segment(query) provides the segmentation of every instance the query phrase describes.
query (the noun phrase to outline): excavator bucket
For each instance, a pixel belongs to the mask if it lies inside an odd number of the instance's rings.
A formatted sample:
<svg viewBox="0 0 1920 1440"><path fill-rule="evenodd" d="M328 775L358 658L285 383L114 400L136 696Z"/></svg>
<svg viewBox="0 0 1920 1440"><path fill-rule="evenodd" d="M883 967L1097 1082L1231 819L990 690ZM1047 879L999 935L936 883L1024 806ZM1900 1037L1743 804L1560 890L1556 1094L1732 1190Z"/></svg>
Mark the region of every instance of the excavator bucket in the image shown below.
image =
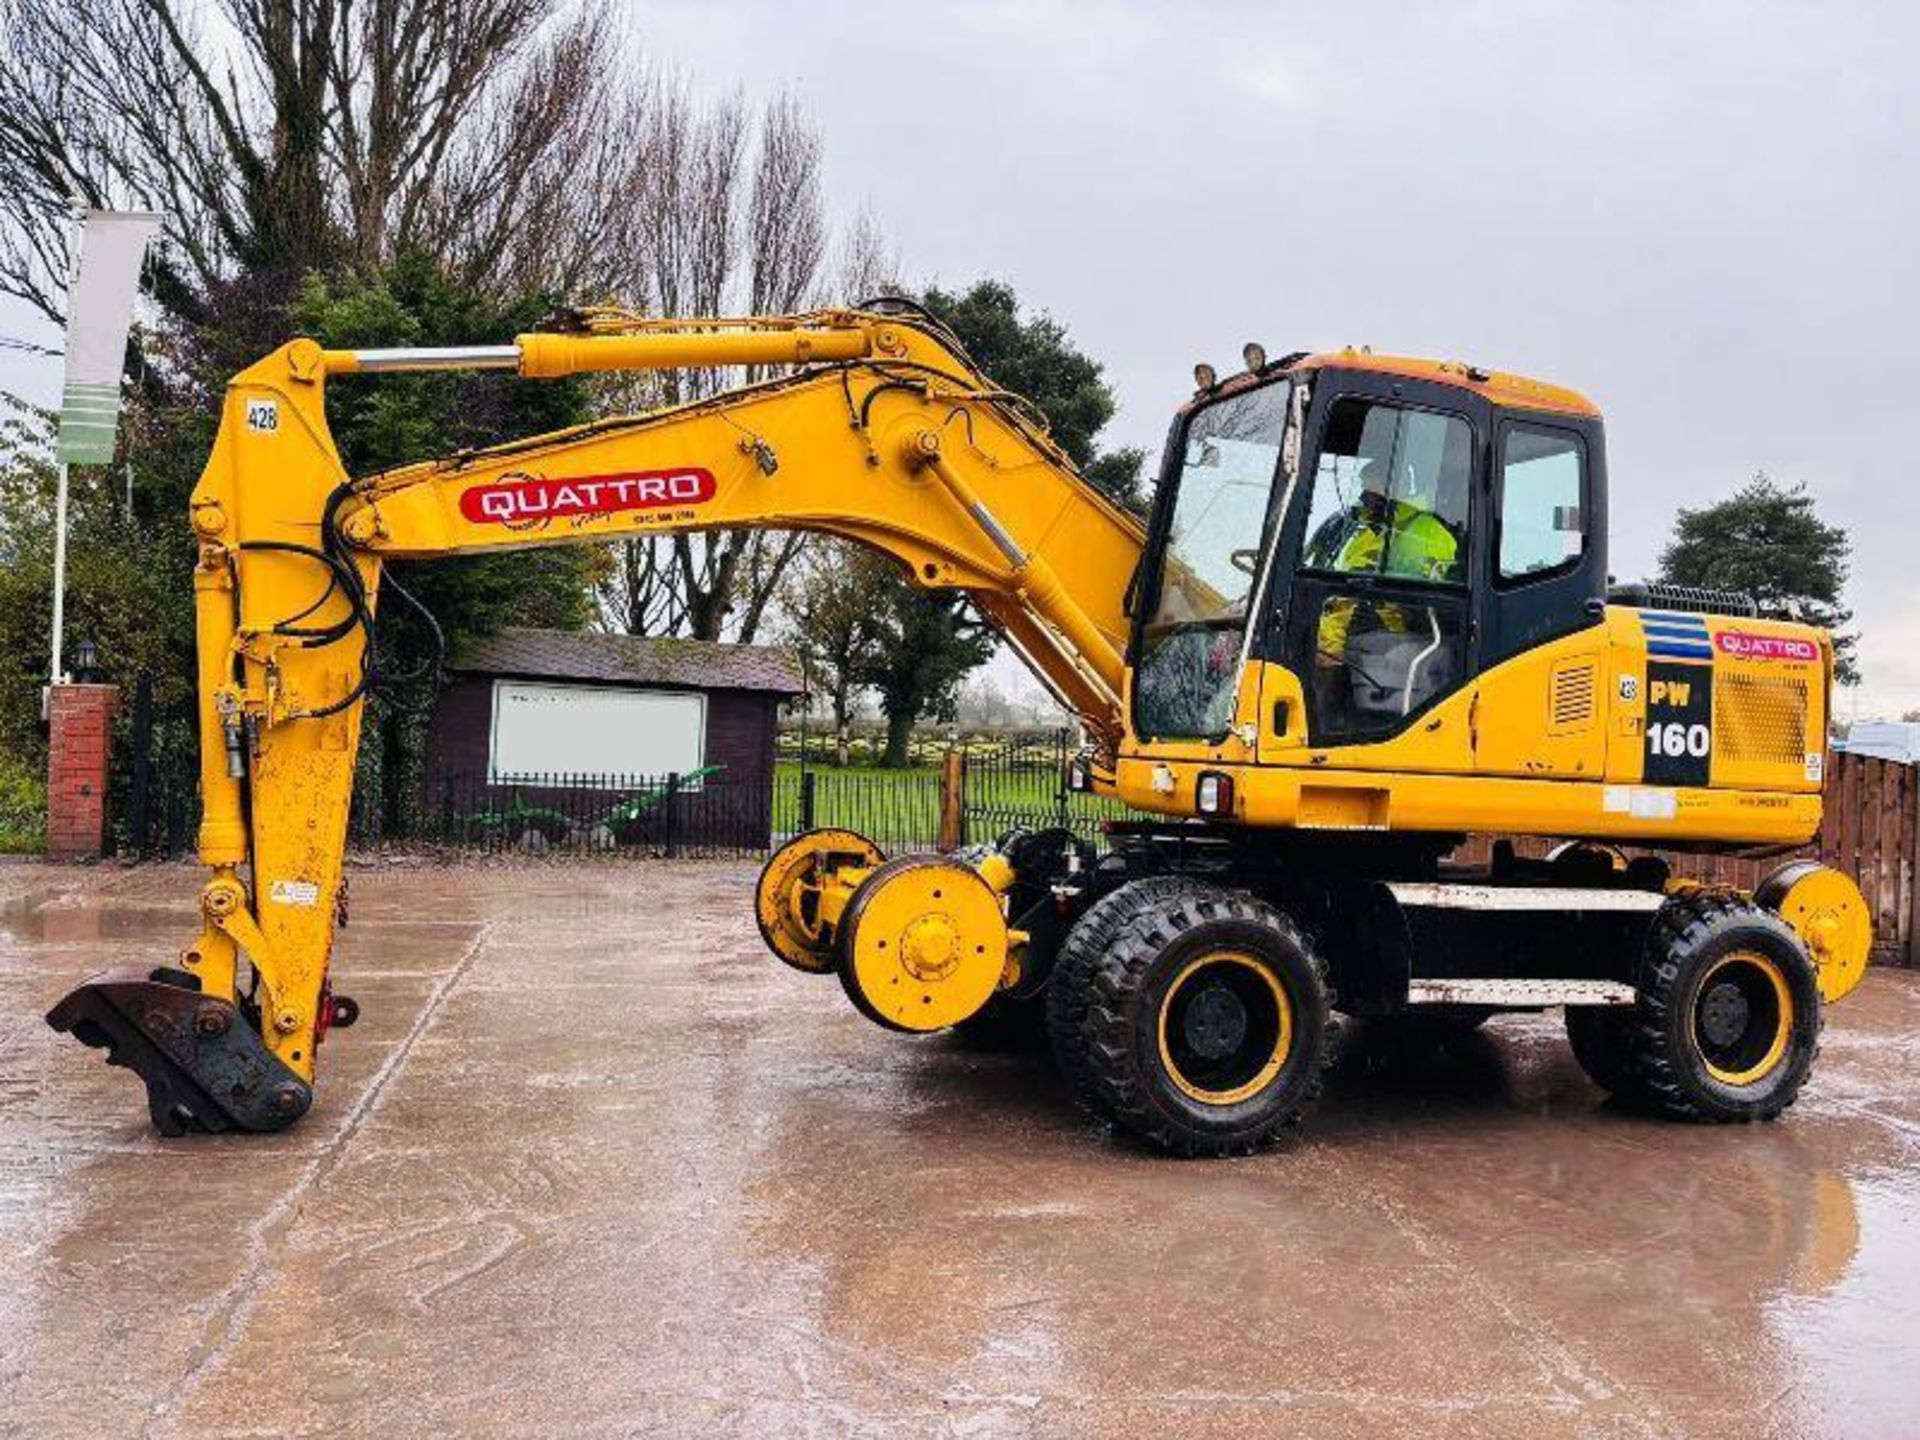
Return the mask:
<svg viewBox="0 0 1920 1440"><path fill-rule="evenodd" d="M50 1027L106 1052L107 1063L132 1069L146 1084L151 1119L162 1135L179 1136L189 1132L272 1131L284 1128L308 1111L312 1088L267 1050L255 1028L229 1001L201 994L198 977L176 969L129 967L102 972L78 986L53 1007L46 1017Z"/></svg>

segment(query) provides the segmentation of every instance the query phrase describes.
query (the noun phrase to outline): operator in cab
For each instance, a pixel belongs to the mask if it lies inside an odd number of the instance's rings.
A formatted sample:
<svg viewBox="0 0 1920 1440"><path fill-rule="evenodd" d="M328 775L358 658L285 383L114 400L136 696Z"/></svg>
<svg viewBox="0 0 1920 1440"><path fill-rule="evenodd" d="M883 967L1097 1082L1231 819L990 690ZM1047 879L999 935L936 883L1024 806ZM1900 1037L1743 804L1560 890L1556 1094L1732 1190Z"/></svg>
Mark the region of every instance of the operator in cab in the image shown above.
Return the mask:
<svg viewBox="0 0 1920 1440"><path fill-rule="evenodd" d="M1431 618L1421 606L1357 596L1330 598L1318 620L1315 686L1321 698L1316 710L1340 730L1368 728L1381 717L1407 713L1445 677L1422 653ZM1360 465L1360 490L1351 506L1328 517L1308 541L1304 563L1311 568L1413 581L1456 583L1464 577L1461 536L1436 513L1432 499L1410 484L1406 496L1392 497L1389 462L1373 458Z"/></svg>
<svg viewBox="0 0 1920 1440"><path fill-rule="evenodd" d="M1460 542L1451 528L1419 497L1390 499L1390 478L1386 462L1371 459L1360 468L1360 494L1345 512L1329 517L1307 544L1306 564L1311 568L1453 583L1461 578Z"/></svg>

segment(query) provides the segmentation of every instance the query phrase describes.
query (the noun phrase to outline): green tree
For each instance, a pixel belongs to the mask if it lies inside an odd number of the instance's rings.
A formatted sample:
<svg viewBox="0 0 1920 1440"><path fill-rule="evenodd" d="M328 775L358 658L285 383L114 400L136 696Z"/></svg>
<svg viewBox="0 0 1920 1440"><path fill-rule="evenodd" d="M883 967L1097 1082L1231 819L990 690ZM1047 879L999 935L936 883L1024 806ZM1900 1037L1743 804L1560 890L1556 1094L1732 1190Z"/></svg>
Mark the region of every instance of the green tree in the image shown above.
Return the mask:
<svg viewBox="0 0 1920 1440"><path fill-rule="evenodd" d="M1850 564L1850 539L1843 528L1823 522L1816 512L1816 501L1803 484L1783 486L1762 471L1727 499L1695 510L1679 510L1671 540L1661 554L1661 580L1751 594L1764 614L1818 626L1835 632L1835 679L1850 686L1860 679L1853 653L1857 635L1841 633L1853 615L1841 602Z"/></svg>
<svg viewBox="0 0 1920 1440"><path fill-rule="evenodd" d="M152 678L157 713L185 723L191 715L194 668L193 542L181 518L214 438L213 367L233 365L227 315L245 306L246 286L213 293L199 325L170 320L137 338L154 363L139 366L122 429L128 468L76 468L72 474L67 585L67 638L94 640L104 676L130 691L140 675ZM576 423L587 416L586 394L577 382L525 386L501 375L462 372L335 380L328 388L329 422L349 474L366 474L400 463ZM48 418L16 406L0 424L0 654L0 749L29 765L40 763L45 737L38 718L50 615L53 483ZM309 276L288 307L291 326L335 346L432 345L506 339L534 325L551 306L544 295L496 301L423 252L408 251L386 267ZM591 586L605 555L597 549L561 548L393 565L388 572L434 614L452 646L510 623L581 629L592 617ZM379 667L390 681L374 693L364 733L363 799L375 799L391 815L406 797L418 771L424 715L433 693L433 636L417 611L388 597L379 618Z"/></svg>
<svg viewBox="0 0 1920 1440"><path fill-rule="evenodd" d="M379 377L367 385L342 376L328 386L329 425L349 474L362 475L420 459L576 424L587 417L587 394L577 380L533 386L487 372L430 372ZM410 250L377 271L308 276L291 309L297 330L338 348L505 343L551 310L550 298L536 295L503 302L476 290L424 252ZM592 586L607 558L599 548L569 546L391 564L387 573L434 616L450 648L509 624L582 629L593 615ZM423 755L423 725L436 685L434 636L416 609L387 601L379 616L379 671L392 678L370 705L363 776L390 819L413 790Z"/></svg>
<svg viewBox="0 0 1920 1440"><path fill-rule="evenodd" d="M1115 414L1117 403L1100 364L1075 346L1063 325L1045 312L1023 316L1016 292L1004 281L983 278L959 293L930 287L918 298L928 311L952 329L981 370L1004 387L1032 401L1045 416L1054 439L1086 477L1122 505L1139 513L1146 507L1140 488L1145 453L1133 447L1102 451L1097 436Z"/></svg>
<svg viewBox="0 0 1920 1440"><path fill-rule="evenodd" d="M92 640L108 678L127 680L143 672L153 676L159 702L181 707L190 701L193 668L181 662L180 637L191 634L193 594L189 578L191 547L184 525L165 533L145 525L126 507L120 473L101 469L75 469L71 482L66 588L66 626L69 660L79 639ZM40 717L40 691L45 682L50 629L55 471L51 462L52 416L9 399L0 415L0 657L0 754L30 772L44 772L45 736Z"/></svg>
<svg viewBox="0 0 1920 1440"><path fill-rule="evenodd" d="M905 766L912 729L920 718L951 719L960 686L970 672L990 658L997 641L960 595L918 592L907 583L889 558L868 551L849 558L846 585L871 607L873 641L852 667L852 679L875 690L888 724L883 766Z"/></svg>

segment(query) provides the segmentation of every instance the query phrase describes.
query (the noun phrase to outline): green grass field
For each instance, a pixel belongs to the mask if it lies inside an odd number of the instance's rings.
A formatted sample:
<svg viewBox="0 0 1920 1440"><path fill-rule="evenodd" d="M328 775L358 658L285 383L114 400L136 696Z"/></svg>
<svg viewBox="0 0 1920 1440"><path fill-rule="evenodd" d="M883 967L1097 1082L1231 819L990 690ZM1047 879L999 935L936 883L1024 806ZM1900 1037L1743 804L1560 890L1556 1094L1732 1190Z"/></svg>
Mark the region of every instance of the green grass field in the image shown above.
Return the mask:
<svg viewBox="0 0 1920 1440"><path fill-rule="evenodd" d="M848 828L869 836L882 845L931 846L937 841L939 817L939 770L932 768L831 767L810 764L814 790L813 825ZM964 799L970 840L982 840L1013 826L1043 827L1058 824L1062 818L1059 778L1051 765L1013 768L985 765L969 768ZM776 766L774 827L788 833L805 827L801 809L801 765L783 761ZM1124 817L1132 812L1116 802L1082 795L1067 795L1063 818L1090 839L1102 819Z"/></svg>

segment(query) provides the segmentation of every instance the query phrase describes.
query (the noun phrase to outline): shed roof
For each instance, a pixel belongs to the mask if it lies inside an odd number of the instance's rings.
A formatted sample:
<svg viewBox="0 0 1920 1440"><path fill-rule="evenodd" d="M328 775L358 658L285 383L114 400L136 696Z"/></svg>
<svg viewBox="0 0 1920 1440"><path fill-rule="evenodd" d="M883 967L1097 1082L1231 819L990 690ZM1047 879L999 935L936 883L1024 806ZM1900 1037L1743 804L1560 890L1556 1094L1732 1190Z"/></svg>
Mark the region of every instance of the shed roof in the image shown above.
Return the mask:
<svg viewBox="0 0 1920 1440"><path fill-rule="evenodd" d="M508 627L489 637L467 643L451 660L448 667L459 672L573 680L632 685L660 685L702 689L729 689L798 695L805 687L796 654L781 647L517 627Z"/></svg>

